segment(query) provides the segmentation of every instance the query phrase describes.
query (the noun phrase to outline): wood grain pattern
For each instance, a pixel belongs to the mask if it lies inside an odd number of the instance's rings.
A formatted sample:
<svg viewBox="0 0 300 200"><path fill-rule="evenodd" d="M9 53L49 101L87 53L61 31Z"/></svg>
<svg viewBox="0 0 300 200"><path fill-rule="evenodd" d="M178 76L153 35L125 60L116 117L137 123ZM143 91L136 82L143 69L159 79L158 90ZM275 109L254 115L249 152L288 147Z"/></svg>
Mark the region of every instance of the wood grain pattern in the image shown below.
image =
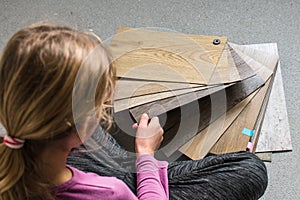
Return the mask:
<svg viewBox="0 0 300 200"><path fill-rule="evenodd" d="M180 109L173 109L166 113L168 114L166 125L168 124L168 128L165 129L165 135L166 137L163 143L164 143L163 148L163 152L170 156L173 153L183 144L180 143L182 143L180 135L185 134L183 135L187 137L184 137L183 140L190 139L191 135L195 134L196 133L190 130L184 130L185 132L178 133L178 126L177 126L180 122L180 118L182 117L180 114ZM264 81L255 76L240 82L240 83L244 83L243 84L236 88L236 91L232 90L233 91L228 93L230 93L234 96L244 95L249 95L249 87L253 87L252 89L254 88L253 83L256 83L256 89L262 85ZM124 134L119 134L121 139L123 143L127 144L131 144L135 142L133 137L126 137L126 140L124 140L124 136L121 136ZM209 119L208 121L204 121L203 120L201 124L199 124L199 129L204 128L209 124ZM203 106L199 109L202 110L210 106L202 100L198 103ZM229 101L229 105L231 105L238 102L242 100L241 96L239 100L235 101L231 98L230 98L230 94L228 97L233 101L231 104ZM191 119L191 117L186 114L184 117L187 119ZM138 120L140 115L136 115L134 120ZM191 105L190 109L193 109L192 102L186 105ZM206 101L210 101L209 97L208 99L207 97ZM210 117L208 114L207 116L208 120ZM190 133L185 135L186 131L187 132L189 132ZM204 113L201 113L201 116L203 116ZM172 123L167 123L172 120ZM165 115L165 112L161 113ZM235 85L234 83L231 87ZM240 90L237 89L239 88ZM173 138L176 137L175 139Z"/></svg>
<svg viewBox="0 0 300 200"><path fill-rule="evenodd" d="M213 147L210 152L216 154L221 154L225 153L236 152L246 150L247 144L250 140L250 136L241 133L244 128L247 128L251 130L255 130L255 125L257 118L259 114L266 94L270 85L271 79L269 79L263 87L259 90L257 94L241 113L235 121L231 125Z"/></svg>
<svg viewBox="0 0 300 200"><path fill-rule="evenodd" d="M149 103L133 108L129 109L135 119L138 121L140 116L144 113L147 113L151 115L149 116L157 116L169 111L173 109L189 103L213 93L214 93L221 90L226 87L228 87L228 85L224 85L226 86L215 87L210 89L197 92L196 94L192 93L181 95L179 97L173 97L167 98L162 100ZM252 73L248 76L252 79L246 78L250 80L244 81L241 82L249 84L249 88L251 88L251 84L253 84L255 89L255 85L259 85L261 86L263 82L263 80L257 77L253 78L250 77L253 77L252 71L249 71L249 67L248 64L243 61L235 52L230 52L236 55L233 58L235 64L238 70L239 69L242 73L239 74L244 78L247 77L245 73L246 71ZM239 86L243 85L243 89L248 87L244 84L238 84ZM264 66L260 64L260 66L264 69L260 71L263 72L265 68ZM252 92L254 91L253 89ZM241 94L236 94L239 95Z"/></svg>
<svg viewBox="0 0 300 200"><path fill-rule="evenodd" d="M221 132L218 132L218 128L214 128L219 126L223 127L219 124L212 124L193 138L186 144L180 149L181 152L193 159L200 159L204 157L215 143L217 140L225 131L232 122L233 118L230 124L227 120L227 124L224 124L224 132L220 131ZM219 148L223 148L222 145L225 145L226 142L229 143L231 142L229 138L226 138L229 140L219 145ZM228 114L228 119L230 119L232 113L229 112L233 110L234 109L230 110L225 114ZM263 70L267 69L260 64L259 65L257 65L262 67L261 73L259 74L263 74ZM209 135L207 132L211 127L211 129L214 134ZM216 121L217 123L221 123L222 125L222 119L220 119L221 122ZM242 112L240 111L245 107L241 108L240 109L238 113ZM249 138L246 138L245 141L249 141ZM244 145L243 145L242 149L245 149ZM238 108L239 104L236 107ZM237 117L236 115L234 119ZM226 144L229 145L231 144ZM215 153L217 152L212 152Z"/></svg>
<svg viewBox="0 0 300 200"><path fill-rule="evenodd" d="M256 95L257 91L256 91L238 104L228 111L222 116L208 126L180 148L179 151L184 154L190 158L194 160L198 160L204 158L213 146L228 128L239 115L242 111L249 103L253 98Z"/></svg>
<svg viewBox="0 0 300 200"><path fill-rule="evenodd" d="M260 45L252 45L251 47L249 46L243 45L239 45L232 43L229 44L233 49L238 50L249 56L260 63L261 63L265 66L272 71L274 71L274 70L279 58L278 54L277 45L276 43L268 43Z"/></svg>
<svg viewBox="0 0 300 200"><path fill-rule="evenodd" d="M256 76L255 76L242 81L225 88L225 91L221 90L210 95L202 98L197 101L198 102L194 101L189 104L180 107L177 112L170 115L170 120L173 120L173 124L180 124L178 129L171 127L171 131L167 131L164 137L163 146L162 150L166 156L170 156L183 145L187 142L198 133L216 120L226 112L244 99L251 94L260 87L265 82ZM200 118L196 119L198 115Z"/></svg>
<svg viewBox="0 0 300 200"><path fill-rule="evenodd" d="M245 70L247 65L240 65L238 70L232 60L231 52L227 44L227 37L212 36L192 35L174 33L170 33L121 27L113 39L110 46L117 69L117 76L122 77L146 80L155 80L173 82L185 82L203 84L231 83L237 81L248 78L252 75L249 70ZM212 40L218 37L221 41L221 45L213 45ZM178 79L178 74L182 77Z"/></svg>
<svg viewBox="0 0 300 200"><path fill-rule="evenodd" d="M218 86L207 89L189 93L185 93L181 95L171 97L148 103L135 107L131 108L130 111L134 118L138 121L139 121L140 116L144 113L148 113L150 117L158 116L172 110L176 108L179 108L185 105L214 93L222 90L225 88L231 86L229 85L220 85L222 86Z"/></svg>
<svg viewBox="0 0 300 200"><path fill-rule="evenodd" d="M177 102L177 104L173 102L171 98L167 98L169 99L165 99L165 102L161 101L157 101L152 103L153 104L144 104L146 105L135 107L137 108L130 109L130 111L133 115L134 119L138 121L141 114L145 112L149 112L149 110L154 110L152 116L160 115L164 113L173 109L176 107L184 105ZM169 136L165 138L164 145L167 148L164 148L166 154L169 155L178 149L183 141L190 137L194 134L197 134L193 131L190 131L190 133L184 135L184 139L181 142L180 139L183 135L178 133L178 129L177 131L175 126L175 128L173 128L169 125L166 129L171 128L171 129L173 133L167 134L165 135ZM203 120L203 123L199 125L200 129L205 127L210 123L207 121ZM196 101L194 100L198 98L193 96L185 99L191 100L185 103ZM246 84L242 87L248 88L246 87L251 87L251 81ZM183 116L177 115L179 114L173 116L179 119ZM201 104L206 106L204 107L208 107L210 106L206 103ZM236 93L237 96L241 95L241 91ZM157 110L155 110L155 105L159 105ZM179 100L173 98L173 101L177 101ZM265 81L261 80L261 85ZM172 124L176 124L176 120L172 120L175 122ZM175 133L177 132L175 138L174 136L174 132ZM246 83L246 81L242 81L242 83ZM236 102L236 103L242 100L241 98L240 100ZM177 120L177 123L181 122ZM171 141L172 145L169 144ZM179 135L180 136L176 137L178 134ZM176 148L177 145L177 149Z"/></svg>
<svg viewBox="0 0 300 200"><path fill-rule="evenodd" d="M267 106L269 96L274 78L274 76L271 76L264 87L260 91L260 99L258 94L256 97L256 99L251 102L239 117L224 134L218 142L213 148L211 152L218 153L225 153L238 151L245 150L247 143L251 140L254 144L256 146L259 136L262 123L264 118L264 114ZM263 65L269 66L262 69L267 70L273 70L273 74L276 72L276 68L278 61L278 55L272 53L268 56L262 57L261 53L263 55L262 51L258 51L248 47L242 47L238 51L242 50L250 54L251 54L254 58L256 54L260 54L255 60L259 60ZM255 134L251 138L241 133L243 127L256 130ZM268 47L264 53L266 53L270 49L276 50L277 46L273 44L263 45ZM247 110L254 112L247 117ZM260 75L264 75L267 73L260 73ZM237 46L234 47L237 49ZM263 77L266 78L267 76Z"/></svg>
<svg viewBox="0 0 300 200"><path fill-rule="evenodd" d="M180 124L180 120L191 119L193 118L189 115L183 112L184 116L180 113L180 109L183 105L190 106L188 109L184 108L183 110L197 110L191 106L198 98L202 98L198 100L200 106L200 110L205 111L201 113L202 118L199 123L198 132L200 131L209 125L211 118L211 110L209 110L211 107L211 101L210 97L203 98L208 94L204 94L203 93L198 96L183 96L187 98L181 99L181 103L178 103L178 99L174 98L168 98L164 100L158 101L140 106L129 110L137 122L143 112L150 113L151 116L159 116L168 113L168 116L166 124L164 127L165 133L163 144L163 150L165 154L170 156L175 151L197 133L192 125L191 126L193 130L189 130L188 128L184 130L179 130L177 124ZM230 99L227 106L228 110L241 101L253 92L264 84L263 80L257 76L253 76L240 82L233 84L225 89L228 99ZM225 112L224 107L220 106L219 109L219 114L223 114ZM224 95L224 91L220 92L215 91L216 95L217 96L223 93ZM216 120L218 115L215 115L215 118L212 120ZM191 116L196 113L191 112ZM208 93L213 95L213 92ZM189 120L193 122L193 120Z"/></svg>
<svg viewBox="0 0 300 200"><path fill-rule="evenodd" d="M220 137L218 136L222 135L222 132L219 132L220 135L218 135L218 134L208 137L206 137L205 132L202 132L196 136L188 143L183 146L184 147L180 149L183 153L194 159L199 159L204 157L211 147L210 145L212 145L217 141L212 138L216 138L215 139ZM213 130L217 133L217 131L212 127L216 127L219 125L216 125L212 124L205 130L207 131L209 127L212 131ZM226 129L228 128L228 124L231 125L229 124L231 123L227 123L224 128ZM245 139L246 142L250 140L249 139L248 137L247 139ZM242 148L245 149L245 148L244 144ZM224 144L223 144L219 146L226 145ZM265 67L261 69L266 69ZM230 114L230 110L228 113ZM260 63L259 66L261 66ZM236 108L238 106L237 104ZM211 127L210 127L211 125L213 126Z"/></svg>
<svg viewBox="0 0 300 200"><path fill-rule="evenodd" d="M212 42L217 36L207 36L180 34L128 28L120 28L112 40L110 47L114 61L117 67L117 76L122 77L141 79L180 82L178 79L178 75L182 76L181 81L192 83L207 84L211 77L220 58L222 52L227 41L227 37L218 37L221 41L221 45L213 45Z"/></svg>

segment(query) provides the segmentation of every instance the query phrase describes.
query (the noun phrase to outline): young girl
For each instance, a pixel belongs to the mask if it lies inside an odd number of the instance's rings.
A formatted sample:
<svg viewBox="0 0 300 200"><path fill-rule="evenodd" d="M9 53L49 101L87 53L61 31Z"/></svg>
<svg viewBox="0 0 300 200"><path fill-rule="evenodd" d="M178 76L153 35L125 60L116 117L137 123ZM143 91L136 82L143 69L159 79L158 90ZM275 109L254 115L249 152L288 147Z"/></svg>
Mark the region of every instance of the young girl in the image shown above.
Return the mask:
<svg viewBox="0 0 300 200"><path fill-rule="evenodd" d="M27 27L19 31L10 39L3 52L0 63L0 120L7 132L0 141L0 199L75 199L169 199L253 199L258 199L265 191L267 184L267 177L265 165L255 156L246 152L242 152L215 156L209 156L202 160L196 161L181 161L170 163L156 160L153 155L163 139L163 132L157 117L150 119L146 114L142 115L139 124L132 125L136 130L136 151L137 155L134 159L107 133L102 131L101 127L110 127L111 120L109 109L114 87L114 68L110 63L109 54L97 36L88 33L74 30L66 27L42 24ZM73 149L92 138L103 147L90 152L82 153L83 146ZM131 173L133 162L137 173Z"/></svg>
<svg viewBox="0 0 300 200"><path fill-rule="evenodd" d="M72 167L66 165L66 158L73 148L79 146L83 140L93 133L101 120L102 124L109 126L111 122L107 107L112 95L114 84L114 70L110 63L108 55L100 40L94 35L64 27L41 24L28 27L19 31L10 39L3 52L0 65L0 108L1 112L0 117L2 123L7 132L0 144L0 199L6 200L31 199L168 199L168 185L166 173L167 163L158 161L153 158L153 153L159 145L162 139L163 131L159 124L158 118L154 118L148 123L148 115L143 115L137 129L137 138L136 143L137 159L136 163L138 175L137 185L138 189L136 197L121 180L109 177L101 177L95 174L82 172ZM92 107L88 100L96 103ZM74 117L73 109L79 114ZM95 90L91 89L94 84ZM76 96L75 101L72 97Z"/></svg>

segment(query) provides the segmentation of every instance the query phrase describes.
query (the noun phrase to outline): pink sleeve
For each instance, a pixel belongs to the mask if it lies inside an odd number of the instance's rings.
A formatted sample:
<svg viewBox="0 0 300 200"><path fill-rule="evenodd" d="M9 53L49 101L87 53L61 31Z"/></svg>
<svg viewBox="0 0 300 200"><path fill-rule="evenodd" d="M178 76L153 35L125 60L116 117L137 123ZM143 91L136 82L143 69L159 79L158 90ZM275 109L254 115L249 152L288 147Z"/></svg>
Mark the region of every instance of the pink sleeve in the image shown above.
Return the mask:
<svg viewBox="0 0 300 200"><path fill-rule="evenodd" d="M154 200L167 200L169 197L168 184L168 180L167 169L168 163L164 161L160 161L156 160L153 156L149 155L143 155L138 157L136 161L137 175L137 195L139 200L149 199Z"/></svg>

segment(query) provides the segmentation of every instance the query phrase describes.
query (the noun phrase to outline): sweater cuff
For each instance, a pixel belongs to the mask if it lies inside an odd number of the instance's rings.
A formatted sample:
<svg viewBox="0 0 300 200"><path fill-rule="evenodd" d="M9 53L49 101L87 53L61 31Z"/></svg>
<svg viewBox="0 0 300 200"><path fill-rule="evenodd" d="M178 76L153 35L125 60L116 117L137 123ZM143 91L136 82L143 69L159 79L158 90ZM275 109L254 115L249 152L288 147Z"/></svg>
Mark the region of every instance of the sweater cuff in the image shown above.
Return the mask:
<svg viewBox="0 0 300 200"><path fill-rule="evenodd" d="M166 161L159 161L155 159L152 155L150 155L144 154L146 155L142 155L138 157L137 156L136 165L137 170L138 174L139 172L156 171L160 169L162 169L167 168L168 164Z"/></svg>

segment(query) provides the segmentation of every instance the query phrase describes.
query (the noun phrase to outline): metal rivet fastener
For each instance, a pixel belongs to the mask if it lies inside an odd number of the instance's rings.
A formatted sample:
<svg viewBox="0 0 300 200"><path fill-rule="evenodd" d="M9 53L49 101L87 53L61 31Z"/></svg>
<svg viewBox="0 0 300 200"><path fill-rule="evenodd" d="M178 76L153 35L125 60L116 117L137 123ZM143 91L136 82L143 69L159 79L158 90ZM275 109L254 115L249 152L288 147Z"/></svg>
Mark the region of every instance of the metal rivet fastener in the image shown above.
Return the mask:
<svg viewBox="0 0 300 200"><path fill-rule="evenodd" d="M214 45L218 45L222 42L218 39L214 39L213 42Z"/></svg>

